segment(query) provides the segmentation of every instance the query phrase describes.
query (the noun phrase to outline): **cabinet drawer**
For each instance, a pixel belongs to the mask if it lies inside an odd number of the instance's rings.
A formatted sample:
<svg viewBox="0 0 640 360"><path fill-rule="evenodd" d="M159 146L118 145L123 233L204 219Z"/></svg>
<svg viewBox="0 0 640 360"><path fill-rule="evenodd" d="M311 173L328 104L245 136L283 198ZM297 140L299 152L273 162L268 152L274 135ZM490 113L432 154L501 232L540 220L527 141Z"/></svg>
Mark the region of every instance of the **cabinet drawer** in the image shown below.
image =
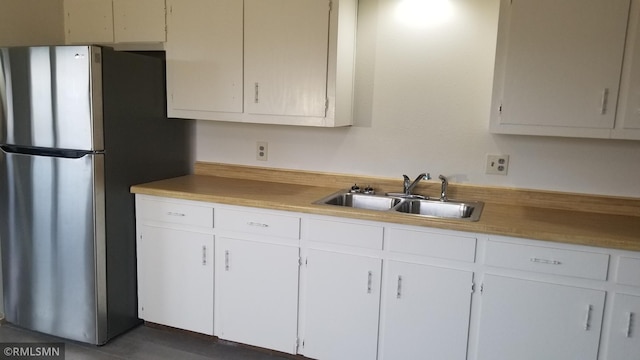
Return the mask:
<svg viewBox="0 0 640 360"><path fill-rule="evenodd" d="M307 240L312 241L320 242L371 249L382 250L384 232L383 227L334 221L330 221L314 219L310 219L307 224Z"/></svg>
<svg viewBox="0 0 640 360"><path fill-rule="evenodd" d="M299 239L300 229L300 217L278 215L240 210L218 209L215 214L215 218L216 228L225 230L286 238L295 239Z"/></svg>
<svg viewBox="0 0 640 360"><path fill-rule="evenodd" d="M619 262L617 271L616 282L620 284L636 286L640 286L640 258L621 257Z"/></svg>
<svg viewBox="0 0 640 360"><path fill-rule="evenodd" d="M526 245L507 243L488 240L485 259L486 265L543 273L601 280L607 280L609 254L592 253L581 251Z"/></svg>
<svg viewBox="0 0 640 360"><path fill-rule="evenodd" d="M469 262L475 262L476 242L476 237L469 237L453 235L448 235L418 231L390 228L388 232L389 238L387 245L387 250L394 252L418 255Z"/></svg>
<svg viewBox="0 0 640 360"><path fill-rule="evenodd" d="M180 203L176 203L168 201L159 201L146 199L140 199L137 203L136 211L139 218L149 220L188 225L207 227L213 227L213 208L209 207Z"/></svg>

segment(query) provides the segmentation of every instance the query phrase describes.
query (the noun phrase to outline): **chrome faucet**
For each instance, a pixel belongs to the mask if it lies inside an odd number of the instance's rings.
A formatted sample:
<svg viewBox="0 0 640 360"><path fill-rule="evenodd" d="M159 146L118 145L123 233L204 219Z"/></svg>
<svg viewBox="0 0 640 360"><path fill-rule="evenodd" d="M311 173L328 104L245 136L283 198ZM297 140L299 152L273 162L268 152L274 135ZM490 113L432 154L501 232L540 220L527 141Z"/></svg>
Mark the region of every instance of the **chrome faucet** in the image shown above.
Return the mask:
<svg viewBox="0 0 640 360"><path fill-rule="evenodd" d="M448 185L448 181L446 177L442 175L439 175L439 179L441 180L441 188L440 201L448 201L447 192Z"/></svg>
<svg viewBox="0 0 640 360"><path fill-rule="evenodd" d="M422 180L430 180L431 178L430 174L428 173L421 173L412 183L407 175L403 175L404 181L404 186L403 188L405 197L406 196L411 196L413 190L418 183Z"/></svg>

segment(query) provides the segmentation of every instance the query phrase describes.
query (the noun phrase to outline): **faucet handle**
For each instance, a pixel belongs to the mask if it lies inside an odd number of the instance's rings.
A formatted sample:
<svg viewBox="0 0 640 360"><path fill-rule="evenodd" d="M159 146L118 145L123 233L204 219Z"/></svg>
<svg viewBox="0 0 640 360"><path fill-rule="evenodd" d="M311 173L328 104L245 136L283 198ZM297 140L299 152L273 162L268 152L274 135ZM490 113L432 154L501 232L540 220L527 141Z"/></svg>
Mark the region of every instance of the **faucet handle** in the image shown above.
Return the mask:
<svg viewBox="0 0 640 360"><path fill-rule="evenodd" d="M409 177L405 174L404 176L403 174L403 192L405 192L406 193L409 188L411 181Z"/></svg>
<svg viewBox="0 0 640 360"><path fill-rule="evenodd" d="M440 201L448 201L447 191L448 185L448 179L443 175L439 175L439 177L438 177L441 181L441 188Z"/></svg>

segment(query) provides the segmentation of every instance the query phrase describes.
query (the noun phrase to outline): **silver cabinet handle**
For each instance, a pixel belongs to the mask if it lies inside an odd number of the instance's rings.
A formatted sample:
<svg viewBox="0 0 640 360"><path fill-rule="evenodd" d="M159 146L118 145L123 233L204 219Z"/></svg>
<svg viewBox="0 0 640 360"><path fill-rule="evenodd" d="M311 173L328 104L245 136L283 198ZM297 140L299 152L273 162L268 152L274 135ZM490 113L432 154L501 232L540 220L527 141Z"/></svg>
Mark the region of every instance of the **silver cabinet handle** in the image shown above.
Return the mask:
<svg viewBox="0 0 640 360"><path fill-rule="evenodd" d="M607 106L608 100L609 90L608 88L604 88L602 92L601 100L601 104L600 113L602 115L606 114L607 110Z"/></svg>
<svg viewBox="0 0 640 360"><path fill-rule="evenodd" d="M169 216L183 217L187 215L183 213L173 212L167 212L166 214Z"/></svg>
<svg viewBox="0 0 640 360"><path fill-rule="evenodd" d="M265 228L270 226L267 224L256 222L247 222L247 225L252 226L259 227L263 227Z"/></svg>
<svg viewBox="0 0 640 360"><path fill-rule="evenodd" d="M627 315L627 326L625 335L628 339L629 338L631 337L633 324L634 313L630 312Z"/></svg>
<svg viewBox="0 0 640 360"><path fill-rule="evenodd" d="M207 262L207 250L206 245L203 245L202 248L202 265L205 266L206 266Z"/></svg>
<svg viewBox="0 0 640 360"><path fill-rule="evenodd" d="M229 271L230 269L230 253L227 249L225 252L225 271Z"/></svg>
<svg viewBox="0 0 640 360"><path fill-rule="evenodd" d="M255 90L254 99L254 103L259 103L259 83L257 82L255 82L255 87L254 92Z"/></svg>
<svg viewBox="0 0 640 360"><path fill-rule="evenodd" d="M372 271L368 271L367 289L367 293L371 294L372 292Z"/></svg>
<svg viewBox="0 0 640 360"><path fill-rule="evenodd" d="M402 282L402 276L399 275L397 281L397 299L399 299L401 298Z"/></svg>
<svg viewBox="0 0 640 360"><path fill-rule="evenodd" d="M584 329L585 331L589 331L590 329L590 324L592 308L592 305L588 305L587 309L586 310L584 325Z"/></svg>
<svg viewBox="0 0 640 360"><path fill-rule="evenodd" d="M554 260L545 259L532 257L530 260L531 262L544 264L555 265L561 265L562 263L560 261Z"/></svg>

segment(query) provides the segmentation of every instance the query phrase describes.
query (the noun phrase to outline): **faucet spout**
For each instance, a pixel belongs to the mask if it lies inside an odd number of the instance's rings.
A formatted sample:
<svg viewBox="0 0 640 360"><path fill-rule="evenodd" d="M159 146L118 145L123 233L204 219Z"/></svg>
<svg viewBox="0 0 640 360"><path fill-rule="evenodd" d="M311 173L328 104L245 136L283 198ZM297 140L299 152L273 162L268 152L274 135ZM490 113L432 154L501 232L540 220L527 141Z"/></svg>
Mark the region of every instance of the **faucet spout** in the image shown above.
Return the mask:
<svg viewBox="0 0 640 360"><path fill-rule="evenodd" d="M448 181L446 177L442 175L439 175L439 179L441 180L441 188L440 201L448 201L447 193L448 185Z"/></svg>
<svg viewBox="0 0 640 360"><path fill-rule="evenodd" d="M416 185L422 180L427 180L431 179L431 177L429 173L422 173L411 183L410 184L410 180L407 175L403 175L404 179L404 192L406 196L408 196L412 195L412 192Z"/></svg>

